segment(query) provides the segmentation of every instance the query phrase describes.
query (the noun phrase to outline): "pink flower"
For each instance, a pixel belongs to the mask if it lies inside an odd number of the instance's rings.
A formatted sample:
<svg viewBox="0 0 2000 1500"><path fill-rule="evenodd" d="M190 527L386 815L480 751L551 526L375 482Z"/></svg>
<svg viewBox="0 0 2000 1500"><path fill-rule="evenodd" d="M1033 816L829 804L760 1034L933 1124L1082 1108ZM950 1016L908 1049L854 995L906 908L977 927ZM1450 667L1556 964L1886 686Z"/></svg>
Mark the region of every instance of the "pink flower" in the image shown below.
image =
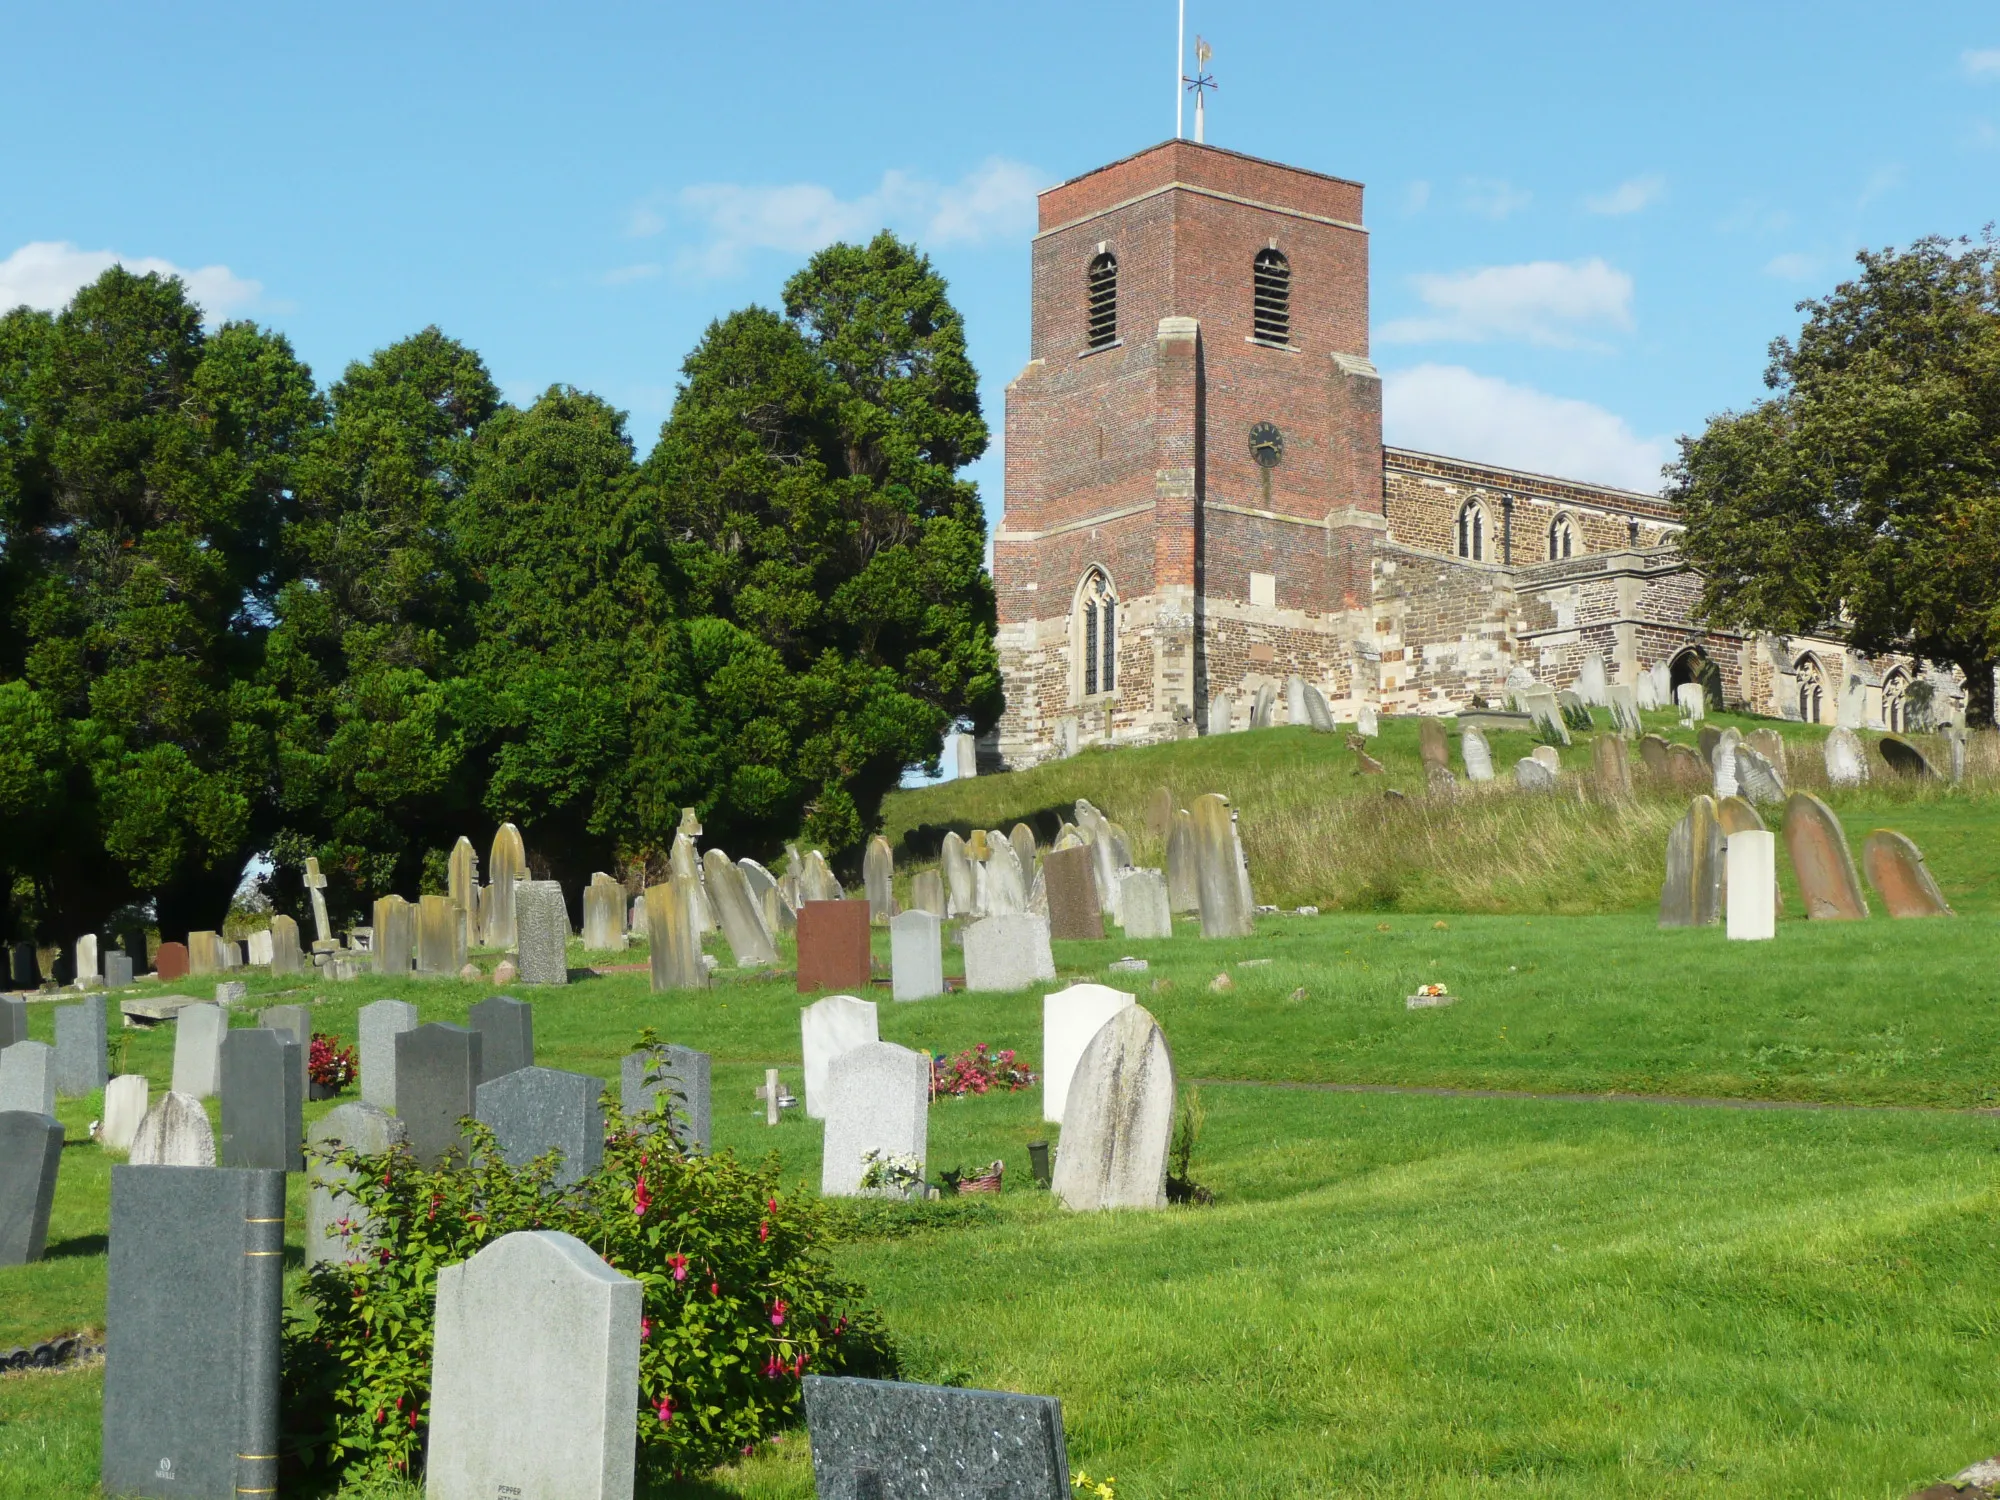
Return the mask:
<svg viewBox="0 0 2000 1500"><path fill-rule="evenodd" d="M775 1301L771 1310L770 1317L771 1322L774 1327L783 1326L788 1304L781 1299Z"/></svg>
<svg viewBox="0 0 2000 1500"><path fill-rule="evenodd" d="M761 1242L767 1241L769 1237L770 1227L768 1220L760 1221L759 1238Z"/></svg>
<svg viewBox="0 0 2000 1500"><path fill-rule="evenodd" d="M783 1362L774 1354L768 1358L764 1369L764 1373L767 1379L776 1379L786 1372L786 1368Z"/></svg>
<svg viewBox="0 0 2000 1500"><path fill-rule="evenodd" d="M670 1425L673 1419L673 1408L670 1398L662 1397L656 1408L656 1413L662 1425Z"/></svg>
<svg viewBox="0 0 2000 1500"><path fill-rule="evenodd" d="M652 1329L652 1325L649 1318L642 1316L641 1323L641 1335L642 1341L649 1340Z"/></svg>
<svg viewBox="0 0 2000 1500"><path fill-rule="evenodd" d="M636 1216L644 1217L650 1205L650 1196L645 1179L641 1176L635 1183L633 1199L633 1211Z"/></svg>
<svg viewBox="0 0 2000 1500"><path fill-rule="evenodd" d="M687 1276L688 1258L680 1253L669 1257L668 1265L676 1282L684 1282Z"/></svg>

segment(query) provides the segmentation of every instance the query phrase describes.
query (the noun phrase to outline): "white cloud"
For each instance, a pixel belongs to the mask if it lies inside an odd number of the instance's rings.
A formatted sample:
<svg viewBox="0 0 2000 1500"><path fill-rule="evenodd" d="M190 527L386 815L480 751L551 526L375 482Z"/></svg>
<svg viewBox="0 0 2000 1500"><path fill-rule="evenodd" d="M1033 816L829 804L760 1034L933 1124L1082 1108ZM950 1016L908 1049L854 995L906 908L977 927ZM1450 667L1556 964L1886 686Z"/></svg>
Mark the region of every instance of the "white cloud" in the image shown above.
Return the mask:
<svg viewBox="0 0 2000 1500"><path fill-rule="evenodd" d="M1800 252L1791 252L1774 256L1763 268L1765 273L1781 279L1799 281L1813 279L1819 268L1819 257Z"/></svg>
<svg viewBox="0 0 2000 1500"><path fill-rule="evenodd" d="M215 265L189 270L159 258L122 256L112 251L86 251L69 242L30 242L0 261L0 311L24 304L42 310L58 310L67 304L78 289L94 281L113 264L122 264L135 275L155 273L180 277L210 323L216 323L259 300L263 289L259 282L238 277L225 266Z"/></svg>
<svg viewBox="0 0 2000 1500"><path fill-rule="evenodd" d="M1625 181L1607 193L1585 198L1585 208L1593 214L1612 216L1625 215L1640 211L1659 199L1665 192L1665 179L1657 174L1650 174Z"/></svg>
<svg viewBox="0 0 2000 1500"><path fill-rule="evenodd" d="M1572 263L1545 261L1415 277L1416 288L1431 312L1426 316L1389 321L1378 332L1379 339L1393 343L1511 339L1558 348L1586 345L1584 330L1605 328L1622 331L1632 328L1633 278L1598 258Z"/></svg>
<svg viewBox="0 0 2000 1500"><path fill-rule="evenodd" d="M1673 451L1668 439L1639 437L1621 417L1589 402L1556 396L1457 366L1426 364L1387 374L1384 385L1384 437L1390 444L1550 475L1655 493L1661 488L1660 470Z"/></svg>
<svg viewBox="0 0 2000 1500"><path fill-rule="evenodd" d="M1990 49L1966 50L1961 55L1961 63L1967 75L1976 79L2000 78L2000 48Z"/></svg>
<svg viewBox="0 0 2000 1500"><path fill-rule="evenodd" d="M1509 181L1497 179L1469 178L1464 181L1464 205L1473 212L1495 220L1500 220L1527 206L1532 199L1528 191L1515 188Z"/></svg>
<svg viewBox="0 0 2000 1500"><path fill-rule="evenodd" d="M867 238L886 226L914 237L924 249L1020 235L1033 229L1035 193L1043 175L1024 164L996 156L954 183L938 184L895 170L885 173L875 191L845 200L825 186L810 183L773 186L702 184L684 188L672 202L678 216L660 203L641 204L632 214L628 231L639 237L664 232L676 218L704 231L707 242L683 255L683 267L700 274L721 276L738 270L752 251L771 250L801 256L838 240Z"/></svg>

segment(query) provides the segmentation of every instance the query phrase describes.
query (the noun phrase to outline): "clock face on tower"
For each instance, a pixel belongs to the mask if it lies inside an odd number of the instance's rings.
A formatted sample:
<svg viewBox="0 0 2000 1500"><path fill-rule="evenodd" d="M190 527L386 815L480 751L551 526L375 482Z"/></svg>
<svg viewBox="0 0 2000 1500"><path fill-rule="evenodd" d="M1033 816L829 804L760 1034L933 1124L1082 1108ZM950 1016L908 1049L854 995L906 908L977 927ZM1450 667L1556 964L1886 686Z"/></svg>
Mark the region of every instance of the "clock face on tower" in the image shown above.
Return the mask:
<svg viewBox="0 0 2000 1500"><path fill-rule="evenodd" d="M1256 462L1267 469L1275 466L1282 460L1284 443L1280 430L1272 422L1260 421L1252 426L1248 434L1250 453Z"/></svg>

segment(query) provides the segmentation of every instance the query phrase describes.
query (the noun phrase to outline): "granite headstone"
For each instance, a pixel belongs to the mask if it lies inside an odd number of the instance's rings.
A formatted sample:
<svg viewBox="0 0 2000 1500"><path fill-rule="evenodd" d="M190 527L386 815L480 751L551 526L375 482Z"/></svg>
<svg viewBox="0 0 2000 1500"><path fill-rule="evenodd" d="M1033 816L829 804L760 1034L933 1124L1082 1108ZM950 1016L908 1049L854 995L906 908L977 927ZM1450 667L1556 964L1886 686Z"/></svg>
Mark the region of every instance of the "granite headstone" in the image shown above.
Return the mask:
<svg viewBox="0 0 2000 1500"><path fill-rule="evenodd" d="M563 1154L553 1182L559 1187L568 1186L601 1166L604 1146L603 1080L594 1076L537 1066L526 1066L479 1085L476 1091L476 1117L492 1129L497 1147L507 1163L520 1168L552 1149Z"/></svg>
<svg viewBox="0 0 2000 1500"><path fill-rule="evenodd" d="M879 1158L914 1157L920 1172L926 1156L931 1064L929 1054L874 1040L846 1050L829 1061L824 1092L825 1127L821 1190L822 1196L854 1196L865 1191L900 1197L903 1192L888 1186L864 1190L861 1184L872 1152Z"/></svg>

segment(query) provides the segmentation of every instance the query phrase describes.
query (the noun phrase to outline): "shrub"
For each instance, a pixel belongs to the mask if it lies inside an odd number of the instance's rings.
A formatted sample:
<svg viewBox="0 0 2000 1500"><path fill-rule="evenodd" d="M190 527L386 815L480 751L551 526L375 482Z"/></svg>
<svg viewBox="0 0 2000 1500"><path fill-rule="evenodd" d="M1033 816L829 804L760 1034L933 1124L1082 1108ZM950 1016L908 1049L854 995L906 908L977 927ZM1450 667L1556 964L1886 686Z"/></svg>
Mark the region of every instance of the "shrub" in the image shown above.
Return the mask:
<svg viewBox="0 0 2000 1500"><path fill-rule="evenodd" d="M358 1064L354 1048L340 1048L338 1036L314 1032L311 1039L308 1064L309 1076L313 1083L336 1091L349 1087L358 1076Z"/></svg>
<svg viewBox="0 0 2000 1500"><path fill-rule="evenodd" d="M459 1171L422 1167L402 1147L371 1157L341 1149L327 1158L355 1175L349 1191L368 1219L346 1261L323 1262L308 1272L302 1307L287 1316L285 1362L286 1456L296 1465L368 1479L413 1478L421 1462L428 1409L436 1275L505 1233L543 1229L571 1233L644 1288L637 1437L640 1473L656 1481L700 1471L749 1448L797 1415L804 1373L894 1374L895 1354L860 1287L833 1277L822 1253L827 1220L817 1200L780 1193L776 1156L748 1166L728 1151L702 1157L684 1152L670 1128L644 1133L613 1108L602 1167L565 1190L553 1188L559 1152L514 1169L500 1157L489 1129L467 1121L471 1164Z"/></svg>

